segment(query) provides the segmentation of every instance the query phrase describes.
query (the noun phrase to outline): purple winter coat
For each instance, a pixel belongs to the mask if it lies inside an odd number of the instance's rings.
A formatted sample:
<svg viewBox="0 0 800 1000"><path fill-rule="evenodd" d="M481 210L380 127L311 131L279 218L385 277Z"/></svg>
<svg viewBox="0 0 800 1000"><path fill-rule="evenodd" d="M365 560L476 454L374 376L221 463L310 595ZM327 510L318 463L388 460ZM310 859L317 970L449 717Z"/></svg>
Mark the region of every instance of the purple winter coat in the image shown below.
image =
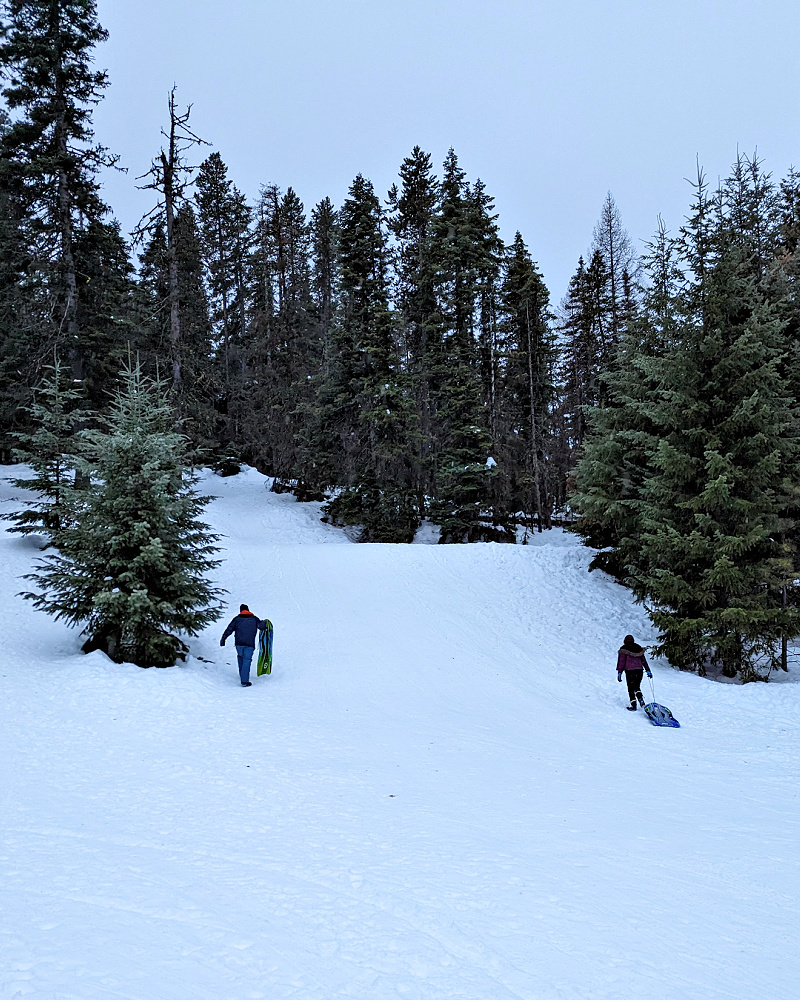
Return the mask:
<svg viewBox="0 0 800 1000"><path fill-rule="evenodd" d="M645 655L644 650L640 647L640 653L633 652L623 646L619 649L617 667L617 672L649 669Z"/></svg>

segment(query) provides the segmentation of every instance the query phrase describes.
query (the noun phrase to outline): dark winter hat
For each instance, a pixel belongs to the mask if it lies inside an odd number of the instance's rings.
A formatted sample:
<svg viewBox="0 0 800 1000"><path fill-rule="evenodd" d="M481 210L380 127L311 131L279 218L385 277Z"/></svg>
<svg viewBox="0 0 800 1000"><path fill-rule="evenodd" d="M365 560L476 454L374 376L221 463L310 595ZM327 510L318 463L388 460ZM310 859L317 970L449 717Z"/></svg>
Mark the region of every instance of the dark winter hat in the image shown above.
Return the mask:
<svg viewBox="0 0 800 1000"><path fill-rule="evenodd" d="M241 604L240 607L240 611L248 611L249 609L247 605L245 604Z"/></svg>
<svg viewBox="0 0 800 1000"><path fill-rule="evenodd" d="M631 645L635 643L634 637L633 636L629 634L624 637L624 645Z"/></svg>

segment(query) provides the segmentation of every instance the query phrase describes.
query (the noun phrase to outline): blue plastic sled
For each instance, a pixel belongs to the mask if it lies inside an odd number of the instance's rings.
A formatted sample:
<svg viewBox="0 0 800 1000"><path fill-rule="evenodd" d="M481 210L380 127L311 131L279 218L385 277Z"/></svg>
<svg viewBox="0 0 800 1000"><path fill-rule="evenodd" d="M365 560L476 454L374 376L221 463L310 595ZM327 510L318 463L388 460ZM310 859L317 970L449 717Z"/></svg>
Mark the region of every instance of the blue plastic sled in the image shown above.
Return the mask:
<svg viewBox="0 0 800 1000"><path fill-rule="evenodd" d="M651 723L656 726L680 728L680 724L674 717L669 709L654 702L644 706L644 709Z"/></svg>

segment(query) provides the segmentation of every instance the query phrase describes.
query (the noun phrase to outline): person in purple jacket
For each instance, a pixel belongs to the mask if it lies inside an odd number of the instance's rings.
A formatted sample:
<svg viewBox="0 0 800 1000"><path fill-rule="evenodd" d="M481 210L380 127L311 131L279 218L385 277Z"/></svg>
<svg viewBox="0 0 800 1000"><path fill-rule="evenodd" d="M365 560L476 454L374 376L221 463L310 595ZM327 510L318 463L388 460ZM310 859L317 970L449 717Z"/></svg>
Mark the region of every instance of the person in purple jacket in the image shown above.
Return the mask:
<svg viewBox="0 0 800 1000"><path fill-rule="evenodd" d="M626 635L623 644L619 649L617 665L618 681L622 682L622 674L625 673L630 703L627 710L637 710L637 700L644 707L644 699L640 688L644 672L646 672L648 677L653 677L645 656L645 649L635 642L632 635Z"/></svg>
<svg viewBox="0 0 800 1000"><path fill-rule="evenodd" d="M259 619L251 612L246 604L241 604L239 614L232 619L222 636L219 645L224 647L226 638L233 633L238 662L239 673L242 686L252 686L249 677L250 667L255 648L257 634L266 628L266 622Z"/></svg>

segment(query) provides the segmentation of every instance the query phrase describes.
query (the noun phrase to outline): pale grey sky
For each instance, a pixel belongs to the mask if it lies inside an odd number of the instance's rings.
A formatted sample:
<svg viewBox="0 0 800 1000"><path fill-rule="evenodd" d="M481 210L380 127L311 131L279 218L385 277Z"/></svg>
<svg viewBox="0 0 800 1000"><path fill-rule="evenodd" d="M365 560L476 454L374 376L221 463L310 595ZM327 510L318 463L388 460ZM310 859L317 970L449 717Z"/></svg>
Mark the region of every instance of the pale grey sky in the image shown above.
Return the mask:
<svg viewBox="0 0 800 1000"><path fill-rule="evenodd" d="M169 88L176 82L180 103L193 103L192 124L220 152L235 183L253 199L264 182L294 187L308 209L326 194L340 205L354 176L362 171L383 198L404 156L418 143L440 164L452 144L470 179L481 178L496 201L503 237L509 242L518 228L541 266L555 303L561 299L580 254L586 250L606 192L611 189L634 241L651 238L660 212L669 228L677 229L687 208L696 156L712 179L725 174L739 149L751 155L755 147L777 177L798 157L797 53L800 40L799 0L549 0L98 0L99 17L112 36L98 51L98 63L110 72L110 86L96 116L97 138L120 155L129 175L108 177L106 195L127 232L150 205L150 193L135 191L135 175L143 173L159 147Z"/></svg>

